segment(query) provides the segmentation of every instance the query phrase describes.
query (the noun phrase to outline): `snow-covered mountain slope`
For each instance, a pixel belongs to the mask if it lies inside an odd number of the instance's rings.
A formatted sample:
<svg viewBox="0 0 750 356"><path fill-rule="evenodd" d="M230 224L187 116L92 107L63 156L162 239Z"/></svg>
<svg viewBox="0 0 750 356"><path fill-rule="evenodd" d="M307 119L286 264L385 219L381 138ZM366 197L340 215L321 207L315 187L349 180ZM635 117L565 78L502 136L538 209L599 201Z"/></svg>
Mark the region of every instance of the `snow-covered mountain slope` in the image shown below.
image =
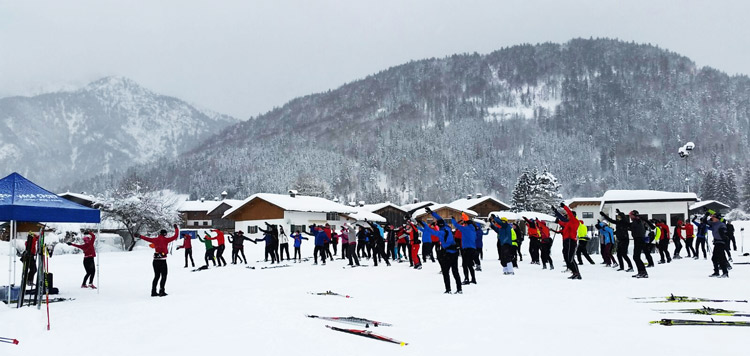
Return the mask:
<svg viewBox="0 0 750 356"><path fill-rule="evenodd" d="M132 165L152 162L161 157L172 158L183 152L196 147L199 141L238 121L231 117L197 109L179 99L154 93L127 78L115 77L106 77L77 90L44 94L32 97L11 97L0 99L0 175L16 171L42 184L53 188L97 174L122 170Z"/></svg>

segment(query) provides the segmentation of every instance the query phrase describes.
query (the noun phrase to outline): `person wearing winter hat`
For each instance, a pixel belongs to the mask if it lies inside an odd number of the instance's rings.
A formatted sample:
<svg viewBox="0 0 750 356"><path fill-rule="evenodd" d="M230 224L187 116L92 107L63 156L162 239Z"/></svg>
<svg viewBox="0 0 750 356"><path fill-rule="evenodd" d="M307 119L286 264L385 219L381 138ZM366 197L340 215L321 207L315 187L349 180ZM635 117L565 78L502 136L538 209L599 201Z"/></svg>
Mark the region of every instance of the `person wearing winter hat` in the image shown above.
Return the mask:
<svg viewBox="0 0 750 356"><path fill-rule="evenodd" d="M217 240L216 257L217 263L218 261L218 266L225 266L227 265L227 263L223 256L223 253L225 249L225 235L221 230L217 229L213 229L210 231L217 233L217 237L210 237L208 234L206 238L208 240Z"/></svg>
<svg viewBox="0 0 750 356"><path fill-rule="evenodd" d="M456 294L462 294L462 286L460 276L458 270L458 247L453 237L453 232L446 224L443 218L428 207L425 208L427 213L431 214L436 221L439 228L435 233L439 238L440 242L443 247L438 253L438 260L440 264L445 287L445 294L451 294L451 286L449 272L453 275L456 285Z"/></svg>
<svg viewBox="0 0 750 356"><path fill-rule="evenodd" d="M216 265L216 260L214 256L214 251L215 253L216 247L212 245L214 244L210 238L210 234L204 231L205 239L198 236L200 242L204 243L205 248L205 252L204 257L205 265L200 268L203 269L207 269L209 261L211 261L215 267Z"/></svg>
<svg viewBox="0 0 750 356"><path fill-rule="evenodd" d="M577 246L578 230L580 223L576 216L575 212L570 209L566 204L560 202L560 207L564 209L566 215L561 214L554 205L551 205L551 209L556 217L556 222L562 227L563 247L563 256L568 268L572 273L569 279L579 280L582 279L578 266L574 258Z"/></svg>
<svg viewBox="0 0 750 356"><path fill-rule="evenodd" d="M301 257L301 250L300 252L301 244L301 240L308 240L308 239L300 235L300 230L297 230L289 237L293 239L294 255L294 263L300 262L301 263L302 262Z"/></svg>
<svg viewBox="0 0 750 356"><path fill-rule="evenodd" d="M96 236L89 230L83 238L83 244L76 244L69 242L67 244L82 250L84 254L83 265L86 272L82 283L81 288L86 288L97 289L93 283L96 270L94 259L96 256L95 245ZM89 282L87 283L87 278Z"/></svg>
<svg viewBox="0 0 750 356"><path fill-rule="evenodd" d="M168 272L167 263L168 244L177 239L179 235L179 230L177 224L174 224L173 227L175 231L173 237L167 237L167 230L162 229L157 237L152 238L141 235L133 236L153 244L155 250L153 262L154 278L152 282L151 297L158 296L162 297L168 295L165 291L165 286ZM160 290L158 295L156 291L157 284L159 284Z"/></svg>
<svg viewBox="0 0 750 356"><path fill-rule="evenodd" d="M512 235L513 233L511 225L506 217L499 218L494 215L490 215L490 228L497 234L499 255L504 275L513 275L514 273L512 262L513 254Z"/></svg>

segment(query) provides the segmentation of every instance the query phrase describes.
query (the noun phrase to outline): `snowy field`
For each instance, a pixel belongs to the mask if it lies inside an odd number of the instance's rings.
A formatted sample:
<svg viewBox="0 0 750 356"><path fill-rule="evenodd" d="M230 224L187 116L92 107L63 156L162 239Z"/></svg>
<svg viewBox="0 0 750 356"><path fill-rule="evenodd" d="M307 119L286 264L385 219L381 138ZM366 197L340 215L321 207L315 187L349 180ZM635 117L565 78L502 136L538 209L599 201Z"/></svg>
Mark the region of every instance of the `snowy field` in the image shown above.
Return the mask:
<svg viewBox="0 0 750 356"><path fill-rule="evenodd" d="M168 297L150 297L151 250L100 253L100 292L79 288L84 273L81 254L54 256L49 263L62 297L70 297L76 300L50 304L51 330L47 332L45 309L0 307L0 336L20 339L20 345L0 344L0 355L278 355L451 355L472 353L526 355L716 355L746 354L748 328L713 326L660 326L647 323L661 318L704 319L708 317L685 314L660 314L652 309L713 307L750 312L749 303L639 303L627 297L682 295L721 299L750 299L750 265L735 265L728 279L707 278L712 271L711 260L681 259L649 269L650 279L636 280L630 274L602 266L600 255L592 256L598 265L581 265L582 281L566 280L558 240L553 247L556 270L550 271L529 263L528 251L515 276L502 276L493 238L487 238L482 272L477 272L478 285L464 286L464 295L445 295L438 264L427 262L422 270L409 269L407 263L395 263L391 266L367 267L343 269L344 260L317 267L308 262L277 269L262 269L262 245L246 244L246 251L255 271L236 264L195 273L183 268L182 250L169 257ZM373 328L375 332L409 343L406 347L328 330L326 324L355 329L360 327L306 318L305 313L326 316L359 316L390 323L394 326ZM307 294L327 290L352 295L352 299ZM202 261L202 243L193 243L196 262ZM312 244L305 240L302 256L311 256ZM735 255L735 262L749 262L750 258ZM0 266L8 266L8 256L0 256ZM746 320L750 318L715 317L719 320ZM7 244L0 243L0 251L7 251ZM231 263L228 249L225 258Z"/></svg>

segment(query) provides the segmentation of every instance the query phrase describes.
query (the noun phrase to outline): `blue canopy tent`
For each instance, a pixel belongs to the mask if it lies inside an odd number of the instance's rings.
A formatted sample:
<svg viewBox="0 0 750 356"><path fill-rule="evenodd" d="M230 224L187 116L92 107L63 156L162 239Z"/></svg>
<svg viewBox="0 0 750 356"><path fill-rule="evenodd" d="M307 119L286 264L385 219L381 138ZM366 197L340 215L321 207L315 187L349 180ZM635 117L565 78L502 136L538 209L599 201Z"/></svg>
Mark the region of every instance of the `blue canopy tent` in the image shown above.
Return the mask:
<svg viewBox="0 0 750 356"><path fill-rule="evenodd" d="M0 180L0 221L9 221L11 225L11 238L15 240L16 229L16 222L60 222L83 223L100 223L100 210L86 207L65 199L40 187L19 174L15 172ZM10 284L12 276L12 266L9 258L9 284L7 293L8 303L10 303ZM9 247L10 254L14 255L12 250L14 243L10 242Z"/></svg>

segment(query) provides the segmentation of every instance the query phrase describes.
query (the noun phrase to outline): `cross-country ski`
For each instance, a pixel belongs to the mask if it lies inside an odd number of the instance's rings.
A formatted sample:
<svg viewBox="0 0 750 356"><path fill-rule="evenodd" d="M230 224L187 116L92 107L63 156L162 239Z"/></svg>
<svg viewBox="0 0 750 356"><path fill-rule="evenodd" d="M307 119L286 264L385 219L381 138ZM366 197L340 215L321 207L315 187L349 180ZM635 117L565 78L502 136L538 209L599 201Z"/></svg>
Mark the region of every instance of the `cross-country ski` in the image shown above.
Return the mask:
<svg viewBox="0 0 750 356"><path fill-rule="evenodd" d="M369 319L350 316L348 317L328 317L313 315L305 315L309 318L314 318L318 319L338 322L364 326L364 327L368 328L371 326L375 327L384 326L392 326L392 324L386 323L381 322Z"/></svg>
<svg viewBox="0 0 750 356"><path fill-rule="evenodd" d="M408 343L401 341L388 337L371 332L373 331L366 330L348 329L342 328L326 325L326 327L332 330L373 339L387 342L397 344L404 346L408 345Z"/></svg>

